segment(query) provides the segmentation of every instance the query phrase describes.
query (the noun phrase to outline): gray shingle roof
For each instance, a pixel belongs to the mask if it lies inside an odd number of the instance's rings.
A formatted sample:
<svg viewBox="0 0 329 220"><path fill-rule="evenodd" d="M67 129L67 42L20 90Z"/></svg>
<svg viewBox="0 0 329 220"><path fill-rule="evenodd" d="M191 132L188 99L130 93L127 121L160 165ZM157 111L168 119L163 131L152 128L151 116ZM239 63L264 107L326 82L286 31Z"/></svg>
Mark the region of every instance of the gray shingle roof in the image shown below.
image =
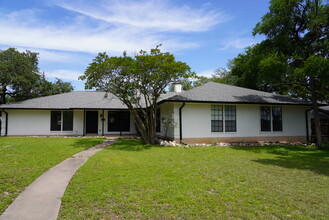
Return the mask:
<svg viewBox="0 0 329 220"><path fill-rule="evenodd" d="M159 100L160 103L169 101L170 102L204 102L233 103L267 104L278 104L301 105L310 105L310 103L305 101L284 96L239 87L210 82L202 86L180 93L169 92L165 94L162 94ZM66 93L50 96L37 98L15 103L0 105L0 108L5 109L128 109L117 97L110 93L95 91L73 91L75 92Z"/></svg>
<svg viewBox="0 0 329 220"><path fill-rule="evenodd" d="M9 109L111 109L128 109L117 97L110 93L107 94L107 97L105 97L106 92L90 91L75 91L72 92L55 95L37 98L32 99L20 102L12 103L10 104L0 105L0 108Z"/></svg>
<svg viewBox="0 0 329 220"><path fill-rule="evenodd" d="M166 101L205 102L231 103L264 104L274 104L297 105L310 105L310 102L286 96L277 95L270 93L249 89L218 83L210 82L201 86L181 93L171 97L166 100Z"/></svg>

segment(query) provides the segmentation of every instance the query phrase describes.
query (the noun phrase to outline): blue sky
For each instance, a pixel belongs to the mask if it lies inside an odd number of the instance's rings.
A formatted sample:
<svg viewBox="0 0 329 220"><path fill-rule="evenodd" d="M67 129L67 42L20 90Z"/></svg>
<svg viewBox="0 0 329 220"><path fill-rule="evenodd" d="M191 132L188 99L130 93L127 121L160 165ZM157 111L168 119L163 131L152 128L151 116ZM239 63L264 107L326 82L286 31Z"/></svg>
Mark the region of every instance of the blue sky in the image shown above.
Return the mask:
<svg viewBox="0 0 329 220"><path fill-rule="evenodd" d="M40 71L44 71L48 80L53 81L56 77L73 83L75 90L84 90L84 82L77 79L82 75L87 66L98 53L106 51L109 55L120 56L124 50L132 55L142 49L149 50L162 42L162 51L168 51L174 54L176 59L187 63L198 75L211 76L216 68L225 67L228 61L244 51L244 48L260 41L262 36L252 37L252 30L255 25L268 10L269 0L254 0L250 1L238 0L212 0L208 1L188 0L74 0L1 0L0 7L0 49L4 50L10 47L14 47L21 51L28 50L39 53L39 65Z"/></svg>

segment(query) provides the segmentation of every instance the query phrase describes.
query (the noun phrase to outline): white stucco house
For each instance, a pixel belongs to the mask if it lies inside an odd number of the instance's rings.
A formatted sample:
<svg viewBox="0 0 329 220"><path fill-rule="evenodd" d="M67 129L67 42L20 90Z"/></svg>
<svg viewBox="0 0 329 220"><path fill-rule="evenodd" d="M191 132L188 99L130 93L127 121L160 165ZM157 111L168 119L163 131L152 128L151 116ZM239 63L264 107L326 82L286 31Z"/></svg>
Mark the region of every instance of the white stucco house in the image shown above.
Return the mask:
<svg viewBox="0 0 329 220"><path fill-rule="evenodd" d="M306 142L310 128L308 112L311 106L309 102L284 96L228 85L211 82L188 91L180 91L163 94L159 102L157 134L161 137L165 137L186 143L209 143L213 141L228 142L280 141L295 141ZM2 115L1 136L42 135L72 135L76 136L87 135L130 135L137 134L133 118L124 104L112 94L98 91L75 91L73 92L38 98L10 104L0 105ZM170 118L171 123L165 123Z"/></svg>

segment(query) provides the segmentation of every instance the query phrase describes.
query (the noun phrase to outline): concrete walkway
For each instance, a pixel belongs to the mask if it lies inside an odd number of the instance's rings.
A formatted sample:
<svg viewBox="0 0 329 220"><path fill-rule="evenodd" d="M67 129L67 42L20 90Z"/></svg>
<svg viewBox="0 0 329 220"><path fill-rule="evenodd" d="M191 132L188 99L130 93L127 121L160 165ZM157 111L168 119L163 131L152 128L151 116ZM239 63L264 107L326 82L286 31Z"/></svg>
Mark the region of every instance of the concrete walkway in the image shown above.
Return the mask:
<svg viewBox="0 0 329 220"><path fill-rule="evenodd" d="M11 219L20 220L22 219L27 220L53 220L57 219L61 203L61 199L69 182L76 171L82 165L93 155L105 147L113 143L116 140L107 138L104 142L89 149L76 154L57 165L46 172L37 179L29 186L27 187L25 191L18 196L14 201L5 211L1 217L0 215L0 220L13 220Z"/></svg>

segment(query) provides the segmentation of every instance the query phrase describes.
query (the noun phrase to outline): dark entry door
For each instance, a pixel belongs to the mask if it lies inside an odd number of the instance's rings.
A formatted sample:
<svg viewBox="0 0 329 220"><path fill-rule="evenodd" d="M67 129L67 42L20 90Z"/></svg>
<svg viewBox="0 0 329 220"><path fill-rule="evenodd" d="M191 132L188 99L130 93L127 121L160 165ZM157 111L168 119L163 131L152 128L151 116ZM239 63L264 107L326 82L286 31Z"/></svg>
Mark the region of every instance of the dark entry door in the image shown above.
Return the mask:
<svg viewBox="0 0 329 220"><path fill-rule="evenodd" d="M98 111L87 111L86 114L86 131L87 135L89 133L98 133Z"/></svg>

